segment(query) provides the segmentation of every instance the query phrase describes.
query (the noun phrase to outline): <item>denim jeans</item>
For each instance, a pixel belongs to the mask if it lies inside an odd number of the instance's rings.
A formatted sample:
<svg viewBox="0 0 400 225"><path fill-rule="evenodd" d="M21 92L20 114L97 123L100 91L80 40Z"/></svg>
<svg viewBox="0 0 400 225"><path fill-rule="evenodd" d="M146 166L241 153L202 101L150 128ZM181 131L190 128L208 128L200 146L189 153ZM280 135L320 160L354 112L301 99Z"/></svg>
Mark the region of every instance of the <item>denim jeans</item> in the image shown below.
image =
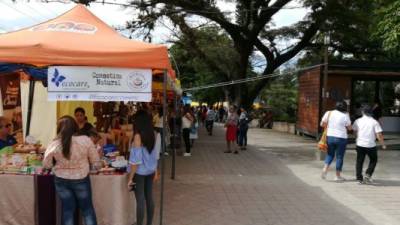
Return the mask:
<svg viewBox="0 0 400 225"><path fill-rule="evenodd" d="M85 177L87 178L77 180L73 180L56 177L54 181L57 195L60 197L62 204L62 217L63 225L74 225L74 215L77 205L83 216L84 221L86 225L97 225L96 215L94 209L92 201L92 197L91 186L89 176Z"/></svg>
<svg viewBox="0 0 400 225"><path fill-rule="evenodd" d="M336 171L341 172L342 170L345 152L347 143L347 139L345 138L340 138L329 136L327 138L328 149L327 154L325 160L325 164L330 165L335 157L336 154Z"/></svg>
<svg viewBox="0 0 400 225"><path fill-rule="evenodd" d="M243 147L247 146L247 137L248 127L247 125L245 126L239 126L239 143L238 141L239 146Z"/></svg>
<svg viewBox="0 0 400 225"><path fill-rule="evenodd" d="M147 225L151 225L153 220L155 205L154 207L153 192L153 181L155 173L148 175L144 176L144 175L135 174L134 178L134 182L136 183L135 193L136 201L136 213L137 225L143 225L144 216L145 212L145 205L146 207L146 211L147 219L146 223Z"/></svg>

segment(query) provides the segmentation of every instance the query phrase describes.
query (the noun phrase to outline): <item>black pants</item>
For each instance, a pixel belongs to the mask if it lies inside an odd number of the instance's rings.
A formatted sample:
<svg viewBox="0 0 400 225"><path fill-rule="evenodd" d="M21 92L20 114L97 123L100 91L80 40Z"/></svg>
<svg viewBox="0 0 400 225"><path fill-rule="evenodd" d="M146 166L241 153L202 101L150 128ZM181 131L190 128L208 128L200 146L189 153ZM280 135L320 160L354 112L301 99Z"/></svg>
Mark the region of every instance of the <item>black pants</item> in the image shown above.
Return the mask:
<svg viewBox="0 0 400 225"><path fill-rule="evenodd" d="M367 154L370 160L368 168L366 171L366 175L371 176L372 176L373 173L375 169L377 162L377 149L376 147L370 148L366 148L358 146L356 146L357 155L356 170L356 174L357 180L363 180L362 172L363 168L363 164L365 159L365 157Z"/></svg>
<svg viewBox="0 0 400 225"><path fill-rule="evenodd" d="M214 121L212 120L206 120L205 124L206 122L206 128L210 136L211 134L212 136L213 125Z"/></svg>
<svg viewBox="0 0 400 225"><path fill-rule="evenodd" d="M184 128L183 131L183 138L185 143L186 149L186 153L190 153L190 128Z"/></svg>
<svg viewBox="0 0 400 225"><path fill-rule="evenodd" d="M143 223L145 206L146 204L147 224L147 225L151 225L153 220L155 205L154 207L153 193L152 195L153 189L153 183L154 173L146 176L135 174L134 178L134 182L136 183L135 193L136 201L136 215L137 225L142 225Z"/></svg>

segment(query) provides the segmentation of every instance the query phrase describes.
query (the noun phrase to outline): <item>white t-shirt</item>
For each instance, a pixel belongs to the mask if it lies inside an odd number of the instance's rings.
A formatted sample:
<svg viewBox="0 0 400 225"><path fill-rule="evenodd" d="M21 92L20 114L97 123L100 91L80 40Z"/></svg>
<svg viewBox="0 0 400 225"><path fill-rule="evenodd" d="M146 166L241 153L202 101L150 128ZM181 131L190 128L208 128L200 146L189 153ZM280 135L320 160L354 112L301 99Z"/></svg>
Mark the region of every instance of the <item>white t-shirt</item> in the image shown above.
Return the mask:
<svg viewBox="0 0 400 225"><path fill-rule="evenodd" d="M182 117L182 128L191 128L192 123L186 116L186 115Z"/></svg>
<svg viewBox="0 0 400 225"><path fill-rule="evenodd" d="M156 119L154 127L159 128L163 128L163 117L162 116L160 117L157 116L157 119Z"/></svg>
<svg viewBox="0 0 400 225"><path fill-rule="evenodd" d="M349 116L347 113L343 113L337 110L333 110L333 111L327 111L323 117L321 121L321 125L322 127L322 123L328 123L327 136L335 137L340 138L346 138L346 140L348 136L346 127L351 125L351 121ZM329 117L329 122L328 119L329 112L331 112L331 113Z"/></svg>
<svg viewBox="0 0 400 225"><path fill-rule="evenodd" d="M367 116L364 115L364 116L356 120L353 125L353 130L357 131L357 136L356 145L361 147L368 148L372 148L376 146L376 134L382 132L382 128L381 127L377 121L371 117Z"/></svg>

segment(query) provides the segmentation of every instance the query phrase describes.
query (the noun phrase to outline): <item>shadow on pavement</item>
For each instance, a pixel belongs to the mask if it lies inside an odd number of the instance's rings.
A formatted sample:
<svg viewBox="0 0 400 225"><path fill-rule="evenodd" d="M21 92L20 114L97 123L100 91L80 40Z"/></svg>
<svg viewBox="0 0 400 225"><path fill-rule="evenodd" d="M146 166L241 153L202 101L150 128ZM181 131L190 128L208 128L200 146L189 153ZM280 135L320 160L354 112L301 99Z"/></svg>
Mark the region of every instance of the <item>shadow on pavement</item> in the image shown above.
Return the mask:
<svg viewBox="0 0 400 225"><path fill-rule="evenodd" d="M374 179L374 182L371 184L369 184L373 186L386 187L396 187L400 186L400 180L388 180Z"/></svg>

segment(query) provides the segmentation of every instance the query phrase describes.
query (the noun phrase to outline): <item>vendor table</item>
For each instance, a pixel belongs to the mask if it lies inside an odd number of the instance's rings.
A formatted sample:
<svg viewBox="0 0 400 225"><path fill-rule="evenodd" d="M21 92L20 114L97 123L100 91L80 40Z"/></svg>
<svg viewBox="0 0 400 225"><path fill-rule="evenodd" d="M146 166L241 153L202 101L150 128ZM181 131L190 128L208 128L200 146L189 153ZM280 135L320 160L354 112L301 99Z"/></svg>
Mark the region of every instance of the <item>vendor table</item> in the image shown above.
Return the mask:
<svg viewBox="0 0 400 225"><path fill-rule="evenodd" d="M55 209L61 204L56 204L56 198L54 194L53 176L13 175L8 175L2 174L0 177L0 224L15 225L49 225L60 224L60 210ZM135 201L133 193L128 191L127 182L127 174L121 175L91 175L92 192L93 201L99 225L132 225L135 221Z"/></svg>
<svg viewBox="0 0 400 225"><path fill-rule="evenodd" d="M35 176L15 175L0 175L0 224L15 225L28 225L32 224L36 221L35 210Z"/></svg>
<svg viewBox="0 0 400 225"><path fill-rule="evenodd" d="M127 182L127 174L122 175L92 175L91 178L93 201L99 225L132 225L135 221L136 216L135 205L135 201L134 194L128 190Z"/></svg>

